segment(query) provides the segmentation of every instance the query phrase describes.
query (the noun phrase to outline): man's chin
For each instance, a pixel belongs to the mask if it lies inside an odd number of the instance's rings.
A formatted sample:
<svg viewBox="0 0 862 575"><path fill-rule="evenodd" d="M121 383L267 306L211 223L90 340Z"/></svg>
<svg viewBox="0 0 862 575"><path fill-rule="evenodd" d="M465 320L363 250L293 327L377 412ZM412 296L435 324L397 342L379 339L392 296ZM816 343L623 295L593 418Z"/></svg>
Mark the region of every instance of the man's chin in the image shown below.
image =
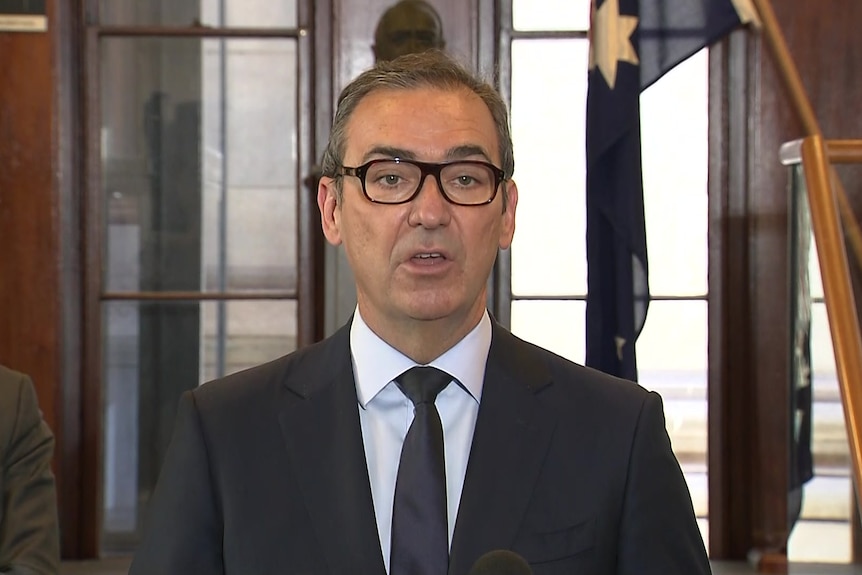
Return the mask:
<svg viewBox="0 0 862 575"><path fill-rule="evenodd" d="M443 311L435 309L424 308L424 309L411 310L407 315L414 321L431 322L448 319L453 315L451 311Z"/></svg>
<svg viewBox="0 0 862 575"><path fill-rule="evenodd" d="M458 307L450 303L441 301L437 298L423 299L416 301L412 301L405 307L406 315L413 320L418 321L431 322L450 318L457 314Z"/></svg>
<svg viewBox="0 0 862 575"><path fill-rule="evenodd" d="M462 302L457 302L450 299L442 299L437 293L437 297L433 297L413 299L402 307L404 314L412 320L419 322L448 322L457 323L461 321L467 322L473 314L473 306L467 306Z"/></svg>

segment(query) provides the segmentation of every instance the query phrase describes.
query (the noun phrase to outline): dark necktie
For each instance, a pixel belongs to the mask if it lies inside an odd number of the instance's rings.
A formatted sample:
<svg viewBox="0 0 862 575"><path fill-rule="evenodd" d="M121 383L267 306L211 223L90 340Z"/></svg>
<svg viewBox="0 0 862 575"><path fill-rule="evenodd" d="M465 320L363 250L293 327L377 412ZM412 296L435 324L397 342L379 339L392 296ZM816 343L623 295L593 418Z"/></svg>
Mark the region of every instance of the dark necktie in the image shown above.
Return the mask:
<svg viewBox="0 0 862 575"><path fill-rule="evenodd" d="M439 414L434 403L437 395L453 380L451 376L433 367L413 367L394 380L401 390L414 403L414 419L409 429L402 448L395 489L391 538L390 575L446 575L448 568L448 530L443 431Z"/></svg>

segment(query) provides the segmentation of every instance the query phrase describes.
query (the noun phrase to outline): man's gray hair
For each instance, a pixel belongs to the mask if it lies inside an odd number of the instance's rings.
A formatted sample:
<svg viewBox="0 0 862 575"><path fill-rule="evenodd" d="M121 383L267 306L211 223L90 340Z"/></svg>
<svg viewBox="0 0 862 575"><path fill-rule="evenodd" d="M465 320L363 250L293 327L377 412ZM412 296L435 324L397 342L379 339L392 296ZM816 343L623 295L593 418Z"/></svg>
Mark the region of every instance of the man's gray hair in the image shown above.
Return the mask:
<svg viewBox="0 0 862 575"><path fill-rule="evenodd" d="M404 55L391 61L381 62L361 74L343 89L340 95L327 147L322 160L322 174L333 178L337 176L345 155L348 122L359 102L367 95L377 90L388 89L411 89L427 87L449 90L468 89L481 98L491 112L496 128L501 166L507 180L512 176L514 169L514 157L507 108L498 91L488 82L471 73L462 65L450 56L438 50L429 50L420 53Z"/></svg>

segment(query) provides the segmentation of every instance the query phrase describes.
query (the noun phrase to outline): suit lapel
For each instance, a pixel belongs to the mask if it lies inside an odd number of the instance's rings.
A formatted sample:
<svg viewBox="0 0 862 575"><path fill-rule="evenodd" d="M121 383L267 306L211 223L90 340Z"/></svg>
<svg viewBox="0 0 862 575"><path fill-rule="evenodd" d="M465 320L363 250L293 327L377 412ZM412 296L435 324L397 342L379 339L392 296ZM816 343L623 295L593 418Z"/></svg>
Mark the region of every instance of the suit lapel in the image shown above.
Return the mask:
<svg viewBox="0 0 862 575"><path fill-rule="evenodd" d="M526 509L556 422L535 397L537 391L551 382L547 369L529 350L528 346L495 324L486 370L483 391L450 554L450 574L466 573L478 557L491 550L509 548Z"/></svg>
<svg viewBox="0 0 862 575"><path fill-rule="evenodd" d="M297 476L310 517L331 573L362 573L386 575L379 542L362 440L349 345L349 324L323 343L308 349L304 358L297 358L297 369L287 377L286 386L293 392L281 409L280 423L293 468Z"/></svg>

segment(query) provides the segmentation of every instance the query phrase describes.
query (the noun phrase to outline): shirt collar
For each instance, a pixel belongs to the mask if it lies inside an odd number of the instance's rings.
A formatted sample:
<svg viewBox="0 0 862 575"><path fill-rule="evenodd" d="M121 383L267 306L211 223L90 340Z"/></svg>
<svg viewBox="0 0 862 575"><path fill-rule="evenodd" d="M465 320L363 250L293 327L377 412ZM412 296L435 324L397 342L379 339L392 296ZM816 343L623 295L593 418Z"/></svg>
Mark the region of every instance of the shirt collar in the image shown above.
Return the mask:
<svg viewBox="0 0 862 575"><path fill-rule="evenodd" d="M364 321L357 306L350 329L350 343L358 401L363 409L390 382L403 372L418 364L387 343L371 330ZM428 364L451 374L476 401L480 402L488 353L490 348L492 329L489 315L486 309L478 324L461 340L454 346Z"/></svg>

